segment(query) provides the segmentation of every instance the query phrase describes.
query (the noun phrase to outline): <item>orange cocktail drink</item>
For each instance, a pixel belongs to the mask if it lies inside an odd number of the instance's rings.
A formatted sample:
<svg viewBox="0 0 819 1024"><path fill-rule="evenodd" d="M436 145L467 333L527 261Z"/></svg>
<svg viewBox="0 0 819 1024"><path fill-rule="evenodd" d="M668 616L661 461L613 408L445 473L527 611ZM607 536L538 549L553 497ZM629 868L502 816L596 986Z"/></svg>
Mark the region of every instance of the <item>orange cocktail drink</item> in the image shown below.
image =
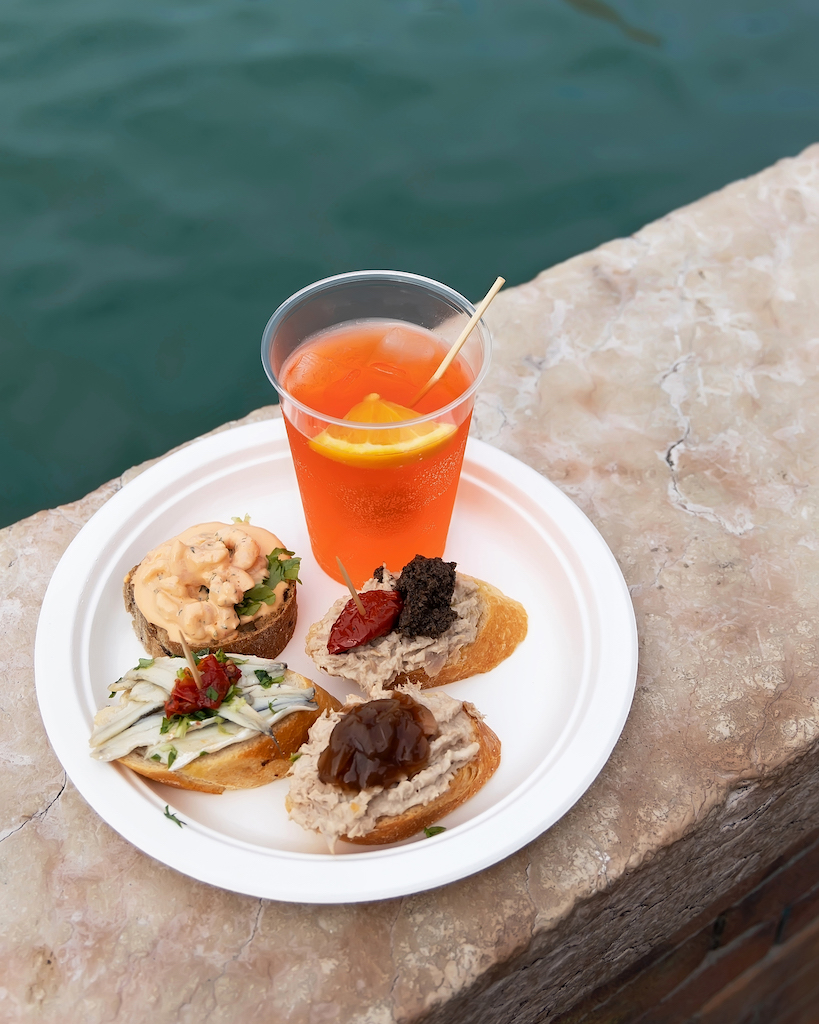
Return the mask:
<svg viewBox="0 0 819 1024"><path fill-rule="evenodd" d="M321 317L311 315L310 295L303 308L267 330L262 352L267 352L266 368L279 392L313 552L322 569L340 580L336 557L340 557L358 586L383 562L397 571L416 554L443 555L460 475L475 390L487 363L489 338L482 323L438 383L416 403L416 396L438 367L473 308L464 299L442 285L409 275L365 272L318 283ZM344 317L347 310L376 315ZM394 311L403 317L384 315Z"/></svg>

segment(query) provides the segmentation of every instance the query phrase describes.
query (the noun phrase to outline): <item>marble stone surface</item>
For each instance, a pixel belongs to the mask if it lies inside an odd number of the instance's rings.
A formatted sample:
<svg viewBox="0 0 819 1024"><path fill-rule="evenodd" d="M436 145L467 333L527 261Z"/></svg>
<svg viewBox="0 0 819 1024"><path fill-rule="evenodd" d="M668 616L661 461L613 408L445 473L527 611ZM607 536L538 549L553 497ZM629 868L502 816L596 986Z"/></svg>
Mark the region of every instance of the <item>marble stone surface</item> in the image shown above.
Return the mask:
<svg viewBox="0 0 819 1024"><path fill-rule="evenodd" d="M624 968L803 833L819 826L817 619L819 582L819 145L616 241L562 264L499 296L487 317L498 341L492 371L477 403L473 432L542 471L576 501L609 542L632 592L640 639L640 669L634 707L612 757L591 789L558 824L515 856L476 876L432 892L378 903L330 907L290 905L231 894L185 878L138 852L105 825L77 794L48 746L34 699L33 644L38 608L56 561L85 521L137 468L73 504L35 515L0 532L0 865L0 1020L262 1022L386 1024L415 1021L549 1021Z"/></svg>

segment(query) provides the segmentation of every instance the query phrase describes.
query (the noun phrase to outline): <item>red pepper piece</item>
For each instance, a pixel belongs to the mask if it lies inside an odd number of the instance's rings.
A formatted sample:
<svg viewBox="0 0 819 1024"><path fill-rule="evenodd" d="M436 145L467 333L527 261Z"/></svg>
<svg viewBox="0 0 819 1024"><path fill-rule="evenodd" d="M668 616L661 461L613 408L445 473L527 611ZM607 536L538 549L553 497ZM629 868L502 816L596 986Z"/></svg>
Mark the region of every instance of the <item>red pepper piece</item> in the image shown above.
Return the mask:
<svg viewBox="0 0 819 1024"><path fill-rule="evenodd" d="M165 705L165 715L168 719L173 715L186 715L205 708L214 709L219 707L231 686L241 675L241 671L230 661L221 664L214 655L207 655L198 665L202 683L201 690L196 686L189 669L185 669L182 677L176 681L170 698Z"/></svg>
<svg viewBox="0 0 819 1024"><path fill-rule="evenodd" d="M348 601L332 627L328 642L328 652L333 655L355 648L392 631L403 608L403 599L397 591L370 590L359 594L366 615L362 616L353 600Z"/></svg>

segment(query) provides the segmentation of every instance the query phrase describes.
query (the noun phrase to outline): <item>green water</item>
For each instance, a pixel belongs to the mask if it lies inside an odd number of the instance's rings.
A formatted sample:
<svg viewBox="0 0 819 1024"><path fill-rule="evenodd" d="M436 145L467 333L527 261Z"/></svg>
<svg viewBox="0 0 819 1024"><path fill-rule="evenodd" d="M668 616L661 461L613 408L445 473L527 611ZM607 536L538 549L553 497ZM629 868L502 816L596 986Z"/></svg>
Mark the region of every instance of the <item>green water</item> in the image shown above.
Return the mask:
<svg viewBox="0 0 819 1024"><path fill-rule="evenodd" d="M305 283L346 269L397 267L439 278L477 300L499 273L516 285L560 260L610 239L819 139L819 5L813 0L655 0L300 0L178 0L5 0L0 18L0 525L83 494L127 467L272 399L257 353L262 327L278 303Z"/></svg>

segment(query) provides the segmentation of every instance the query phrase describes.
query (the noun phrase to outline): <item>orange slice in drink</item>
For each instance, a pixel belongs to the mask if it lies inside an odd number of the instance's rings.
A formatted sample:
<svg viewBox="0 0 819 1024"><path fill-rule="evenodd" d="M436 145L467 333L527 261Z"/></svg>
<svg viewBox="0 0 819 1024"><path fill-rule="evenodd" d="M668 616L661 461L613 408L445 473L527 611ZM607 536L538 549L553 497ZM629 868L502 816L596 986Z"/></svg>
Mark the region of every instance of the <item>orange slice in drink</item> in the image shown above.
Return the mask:
<svg viewBox="0 0 819 1024"><path fill-rule="evenodd" d="M396 403L381 399L378 394L372 393L351 409L343 418L351 423L380 424L404 422L402 427L371 429L332 425L308 442L313 450L335 461L362 468L393 468L422 460L433 454L445 444L456 431L456 425L429 421L411 425L405 421L421 418L419 413Z"/></svg>

